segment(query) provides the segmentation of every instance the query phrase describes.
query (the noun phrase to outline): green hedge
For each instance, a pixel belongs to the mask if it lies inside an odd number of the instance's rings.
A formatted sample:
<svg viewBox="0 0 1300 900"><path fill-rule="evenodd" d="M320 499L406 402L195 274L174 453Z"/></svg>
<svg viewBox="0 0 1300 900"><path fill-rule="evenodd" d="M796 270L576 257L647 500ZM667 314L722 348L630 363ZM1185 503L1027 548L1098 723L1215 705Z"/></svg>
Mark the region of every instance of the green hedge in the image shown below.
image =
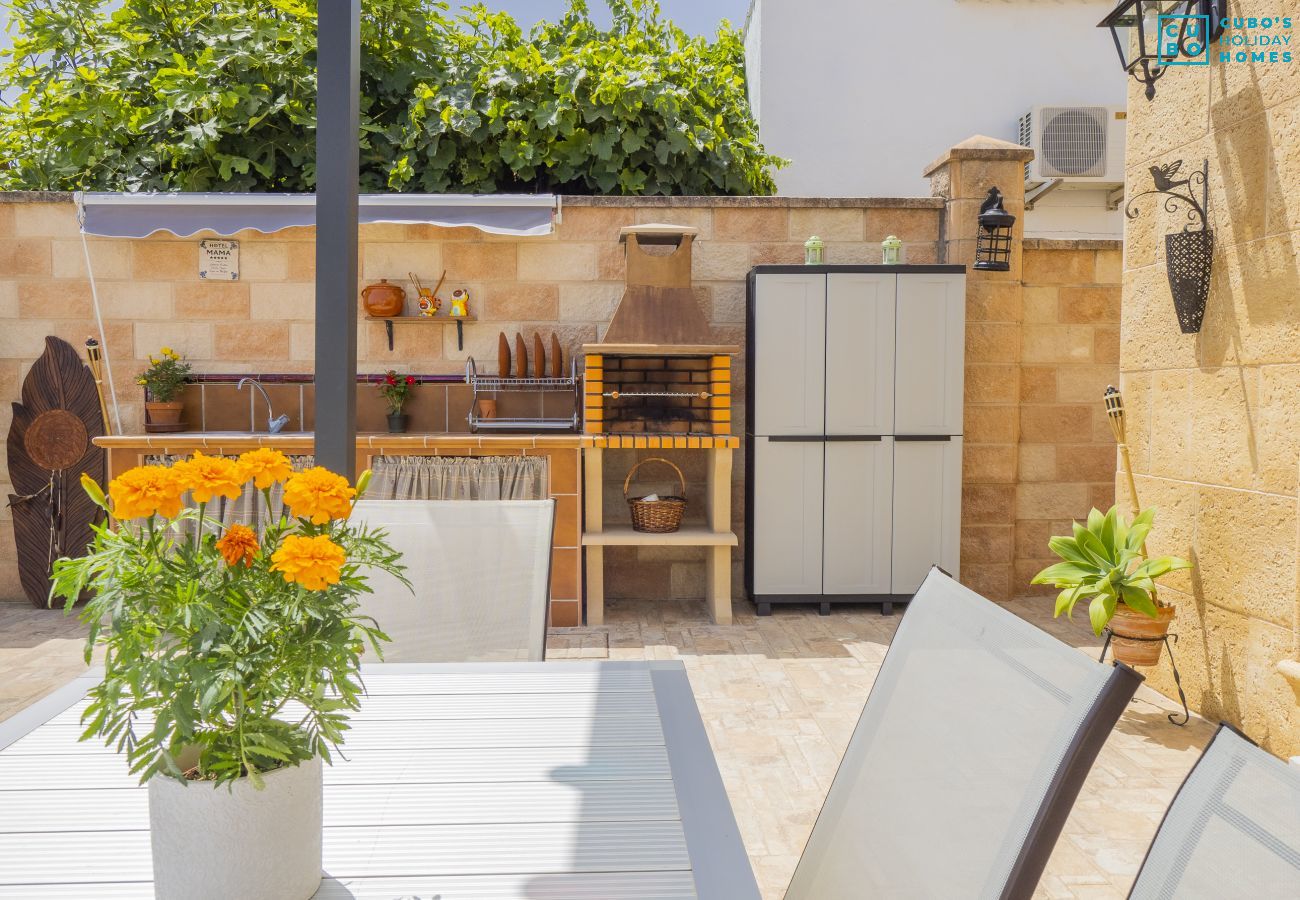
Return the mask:
<svg viewBox="0 0 1300 900"><path fill-rule="evenodd" d="M766 194L775 190L770 171L784 162L764 152L746 100L741 36L725 21L712 41L690 37L660 16L657 0L608 0L614 23L607 31L593 23L584 0L572 0L562 19L523 32L511 16L478 6L457 17L433 0L364 0L362 29L361 180L362 191L487 192L536 191L618 194ZM0 188L60 190L307 191L314 190L315 2L300 0L130 0L108 13L102 0L11 0L14 45L0 71Z"/></svg>

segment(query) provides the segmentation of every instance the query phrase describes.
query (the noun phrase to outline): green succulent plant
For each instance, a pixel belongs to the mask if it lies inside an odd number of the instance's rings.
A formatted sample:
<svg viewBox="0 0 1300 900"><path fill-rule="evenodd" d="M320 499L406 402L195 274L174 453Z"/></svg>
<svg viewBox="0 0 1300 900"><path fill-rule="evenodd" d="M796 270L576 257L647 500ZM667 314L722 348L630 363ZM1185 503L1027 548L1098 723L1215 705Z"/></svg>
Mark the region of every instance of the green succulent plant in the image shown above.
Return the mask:
<svg viewBox="0 0 1300 900"><path fill-rule="evenodd" d="M1115 614L1119 603L1155 619L1158 615L1154 594L1156 579L1172 571L1191 568L1191 563L1173 555L1144 560L1144 544L1153 524L1156 510L1152 507L1142 511L1129 524L1113 505L1105 515L1095 508L1089 513L1086 525L1073 522L1073 536L1057 536L1050 539L1049 547L1062 561L1040 571L1032 580L1031 584L1050 584L1060 589L1055 604L1055 617L1065 613L1070 617L1079 600L1087 599L1090 622L1095 633L1099 635Z"/></svg>

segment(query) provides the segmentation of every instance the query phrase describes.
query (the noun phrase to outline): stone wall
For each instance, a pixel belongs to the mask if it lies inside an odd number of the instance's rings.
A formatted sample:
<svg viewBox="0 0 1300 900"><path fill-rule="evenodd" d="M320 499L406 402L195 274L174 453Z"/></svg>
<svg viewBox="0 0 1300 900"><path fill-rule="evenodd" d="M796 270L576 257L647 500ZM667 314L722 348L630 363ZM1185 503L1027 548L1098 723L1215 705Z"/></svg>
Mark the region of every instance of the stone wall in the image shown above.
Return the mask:
<svg viewBox="0 0 1300 900"><path fill-rule="evenodd" d="M394 352L388 352L383 324L360 321L359 371L372 374L391 367L423 374L460 374L467 354L491 368L496 358L498 332L556 332L568 352L600 336L622 292L623 265L618 228L639 221L696 225L694 284L718 340L744 345L744 275L756 263L797 263L808 234L823 236L832 263L879 262L879 241L891 233L903 239L905 263L973 262L972 223L989 178L1018 191L1015 159L962 161L965 174L944 167L936 198L817 200L789 198L564 198L562 220L553 236L520 239L486 235L476 230L392 225L362 226L361 281L403 280L411 270L429 282L448 269L443 295L468 286L479 323L465 326L465 350L457 351L454 328L396 326ZM996 600L1022 594L1045 545L1045 532L1103 500L1110 476L1101 474L1106 436L1093 394L1113 376L1113 294L1103 288L1119 276L1111 245L1029 241L1011 273L970 273L968 285L967 392L962 560L964 581ZM141 430L143 397L132 378L163 344L185 352L200 373L306 373L313 366L314 252L312 228L274 234L241 233L241 281L217 285L197 280L198 236L181 240L164 234L141 240L89 239L126 431ZM79 345L95 330L74 207L63 195L0 195L0 240L0 399L17 399L21 379L49 333ZM607 594L611 597L700 597L703 592L703 551L693 548L618 548L608 551ZM440 384L423 390L412 404L413 428L464 430L465 389ZM611 451L607 456L606 509L622 514L621 475L645 452ZM669 453L689 477L688 496L703 497L704 472L701 454ZM13 585L13 543L6 517L0 524L0 578ZM734 432L744 432L743 358L734 361ZM743 454L736 454L733 527L743 531ZM272 388L278 404L293 413L298 388ZM378 406L361 403L365 427L382 428ZM733 590L741 591L738 549ZM0 412L0 427L8 428L8 404ZM703 516L703 503L687 514L692 521ZM309 414L289 428L311 427ZM0 597L18 599L18 591L0 589Z"/></svg>
<svg viewBox="0 0 1300 900"><path fill-rule="evenodd" d="M469 287L478 324L466 325L464 351L456 349L455 329L408 325L395 328L395 351L388 351L383 323L360 321L358 371L373 374L389 368L426 374L462 374L468 354L489 367L495 364L498 332L557 334L567 353L601 336L623 291L623 248L616 242L621 225L664 221L695 226L694 281L717 342L744 345L745 275L755 263L802 263L804 240L813 233L823 237L830 263L879 263L881 239L892 233L903 239L906 262L935 262L942 201L934 198L813 200L790 198L565 198L557 232L546 237L516 238L487 235L477 230L379 224L362 226L361 283L384 277L405 283L410 270L431 284L447 268L444 298L456 287ZM313 228L296 228L270 235L239 233L241 279L229 284L198 280L198 235L181 240L165 233L143 240L89 239L125 431L141 431L143 396L133 379L163 344L186 354L199 373L310 372L313 366L314 272ZM0 400L18 399L21 378L51 333L78 346L95 331L75 208L67 195L0 194ZM642 548L611 555L607 590L610 597L700 597L704 570L702 550ZM414 409L413 422L444 422L462 429L465 409L449 409L464 391L430 390L414 402L429 404L443 396L446 411ZM608 509L626 511L620 488L634 451L609 453ZM13 539L6 510L0 507L0 585L16 585ZM688 496L705 496L701 454L669 453L689 475ZM744 433L743 358L734 360L734 432ZM734 528L742 530L743 457L737 453ZM7 402L0 411L0 428L7 432L10 413ZM4 599L21 599L17 587L0 587ZM7 477L0 477L0 492L8 493Z"/></svg>
<svg viewBox="0 0 1300 900"><path fill-rule="evenodd" d="M1014 595L1055 593L1049 588L1032 588L1028 581L1042 568L1055 561L1046 547L1050 535L1069 533L1071 520L1083 520L1091 508L1108 509L1115 501L1116 444L1108 424L1102 398L1105 387L1118 381L1122 244L1118 241L1060 241L1027 239L1024 246L1022 275L1023 307L1020 352L1021 372L1017 492L1015 502Z"/></svg>
<svg viewBox="0 0 1300 900"><path fill-rule="evenodd" d="M1300 68L1293 62L1221 62L1212 46L1210 67L1170 67L1149 102L1135 84L1128 95L1127 186L1129 196L1152 188L1151 167L1183 160L1180 178L1209 161L1209 220L1215 232L1214 273L1201 333L1181 334L1175 319L1166 273L1164 235L1180 229L1187 219L1164 209L1157 198L1146 198L1127 227L1121 333L1121 367L1141 502L1160 508L1150 551L1183 555L1197 564L1191 573L1176 573L1161 596L1177 606L1178 661L1191 706L1210 719L1224 718L1279 755L1300 753L1300 680L1289 681L1286 673L1299 671L1297 560L1297 481L1300 444ZM1275 9L1263 0L1238 0L1232 16L1270 16ZM1173 687L1167 661L1147 676L1166 693Z"/></svg>
<svg viewBox="0 0 1300 900"><path fill-rule="evenodd" d="M953 147L927 169L934 194L946 198L943 259L973 265L978 210L991 186L1003 191L1005 209L1019 217L1008 272L969 270L967 286L966 388L962 529L962 580L988 597L1003 599L1042 592L1029 586L1029 580L1044 564L1048 537L1086 515L1092 504L1107 508L1112 501L1115 449L1106 424L1100 393L1118 378L1120 242L1023 239L1023 165L1032 155L1031 149L977 135Z"/></svg>

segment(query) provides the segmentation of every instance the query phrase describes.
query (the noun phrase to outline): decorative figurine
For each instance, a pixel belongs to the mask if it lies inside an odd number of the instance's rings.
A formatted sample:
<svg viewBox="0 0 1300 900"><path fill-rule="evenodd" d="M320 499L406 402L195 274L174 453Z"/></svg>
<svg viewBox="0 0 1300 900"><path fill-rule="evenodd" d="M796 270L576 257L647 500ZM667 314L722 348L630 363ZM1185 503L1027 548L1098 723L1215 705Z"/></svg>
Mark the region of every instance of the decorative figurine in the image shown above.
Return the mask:
<svg viewBox="0 0 1300 900"><path fill-rule="evenodd" d="M461 318L469 316L468 308L469 292L465 289L456 289L452 295L449 317Z"/></svg>
<svg viewBox="0 0 1300 900"><path fill-rule="evenodd" d="M809 238L805 243L805 265L820 265L824 263L824 241L819 237L815 235Z"/></svg>
<svg viewBox="0 0 1300 900"><path fill-rule="evenodd" d="M434 317L442 305L442 300L437 296L437 292L445 280L446 276L446 270L444 270L436 286L431 290L425 287L414 273L409 274L417 289L418 297L418 307L421 315L427 317Z"/></svg>
<svg viewBox="0 0 1300 900"><path fill-rule="evenodd" d="M883 240L881 244L882 252L882 265L899 265L901 262L901 257L902 241L894 235L890 235Z"/></svg>

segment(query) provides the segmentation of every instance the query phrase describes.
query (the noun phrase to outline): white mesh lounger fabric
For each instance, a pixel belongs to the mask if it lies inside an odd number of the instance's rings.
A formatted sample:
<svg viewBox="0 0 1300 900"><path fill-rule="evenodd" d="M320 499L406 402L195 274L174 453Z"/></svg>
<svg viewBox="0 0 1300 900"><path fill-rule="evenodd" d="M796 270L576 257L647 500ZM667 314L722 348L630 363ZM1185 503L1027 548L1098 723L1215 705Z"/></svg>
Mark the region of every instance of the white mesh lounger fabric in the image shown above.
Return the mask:
<svg viewBox="0 0 1300 900"><path fill-rule="evenodd" d="M1128 667L1102 665L933 569L910 603L892 642L787 893L786 900L827 900L831 898L1028 898L1032 894L1071 807L1099 749L1142 679Z"/></svg>
<svg viewBox="0 0 1300 900"><path fill-rule="evenodd" d="M458 501L362 500L353 512L353 520L386 530L391 545L402 553L412 590L384 572L371 576L373 594L362 596L363 613L373 616L393 641L384 647L384 662L542 661L544 654L554 513L554 500L529 501Z"/></svg>
<svg viewBox="0 0 1300 900"><path fill-rule="evenodd" d="M1289 900L1300 896L1300 770L1263 751L1225 725L1221 726L1175 797L1153 841L1129 897L1144 900Z"/></svg>

